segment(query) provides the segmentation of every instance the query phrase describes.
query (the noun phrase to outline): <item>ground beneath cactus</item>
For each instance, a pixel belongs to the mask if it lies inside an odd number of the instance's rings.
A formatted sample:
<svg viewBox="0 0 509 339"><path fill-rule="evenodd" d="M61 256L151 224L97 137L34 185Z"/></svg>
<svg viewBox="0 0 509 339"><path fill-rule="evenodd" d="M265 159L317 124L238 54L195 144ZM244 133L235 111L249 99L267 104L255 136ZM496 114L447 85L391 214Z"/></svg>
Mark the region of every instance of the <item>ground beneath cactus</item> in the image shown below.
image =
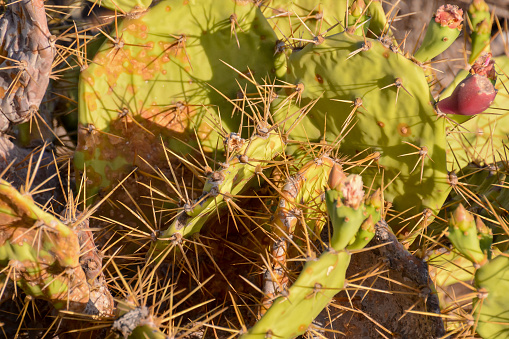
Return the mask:
<svg viewBox="0 0 509 339"><path fill-rule="evenodd" d="M427 316L416 312L427 313L425 301L420 295L421 287L416 285L412 280L400 273L387 267L383 259L376 250L354 254L346 275L351 283L359 286L352 286L345 291L338 294L329 308L321 313L317 321L325 330L318 331L327 338L409 338L434 338L439 337L440 324L437 317Z"/></svg>

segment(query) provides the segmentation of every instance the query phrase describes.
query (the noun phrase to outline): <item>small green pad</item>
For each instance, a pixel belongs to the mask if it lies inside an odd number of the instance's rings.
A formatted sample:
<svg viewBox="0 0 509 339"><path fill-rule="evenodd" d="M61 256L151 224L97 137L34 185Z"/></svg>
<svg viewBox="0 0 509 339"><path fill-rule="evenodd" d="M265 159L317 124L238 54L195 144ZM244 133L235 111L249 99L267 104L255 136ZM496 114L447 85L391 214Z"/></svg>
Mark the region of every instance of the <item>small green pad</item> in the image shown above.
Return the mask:
<svg viewBox="0 0 509 339"><path fill-rule="evenodd" d="M498 256L482 267L478 269L475 275L475 284L478 289L478 298L475 299L473 307L474 311L473 316L477 324L476 331L483 339L494 339L509 338L509 310L507 306L509 303L509 273L509 257L505 254Z"/></svg>
<svg viewBox="0 0 509 339"><path fill-rule="evenodd" d="M346 270L350 262L351 254L346 251L323 253L318 260L307 262L298 278L288 290L288 296L278 297L264 316L245 334L239 338L243 339L288 338L293 338L305 332L313 320L339 291L344 288Z"/></svg>

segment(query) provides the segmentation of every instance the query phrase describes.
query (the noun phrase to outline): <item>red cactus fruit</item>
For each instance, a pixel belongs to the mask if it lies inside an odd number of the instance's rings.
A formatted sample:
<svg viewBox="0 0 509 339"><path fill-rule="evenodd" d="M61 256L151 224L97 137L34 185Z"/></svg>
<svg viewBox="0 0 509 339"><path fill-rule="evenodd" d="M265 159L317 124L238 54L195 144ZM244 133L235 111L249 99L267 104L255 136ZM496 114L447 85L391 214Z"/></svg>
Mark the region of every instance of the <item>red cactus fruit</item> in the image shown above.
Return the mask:
<svg viewBox="0 0 509 339"><path fill-rule="evenodd" d="M438 102L437 107L440 112L448 114L473 115L481 113L489 107L495 98L497 93L491 81L485 76L477 74L471 74L460 83L458 85L455 89L452 95Z"/></svg>

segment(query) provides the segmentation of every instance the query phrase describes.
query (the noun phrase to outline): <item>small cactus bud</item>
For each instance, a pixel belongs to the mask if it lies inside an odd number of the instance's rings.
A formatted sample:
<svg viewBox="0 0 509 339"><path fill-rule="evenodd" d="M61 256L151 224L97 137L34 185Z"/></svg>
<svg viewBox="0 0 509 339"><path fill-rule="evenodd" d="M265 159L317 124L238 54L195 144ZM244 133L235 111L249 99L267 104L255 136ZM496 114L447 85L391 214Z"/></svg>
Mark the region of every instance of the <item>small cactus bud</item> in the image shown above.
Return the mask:
<svg viewBox="0 0 509 339"><path fill-rule="evenodd" d="M370 205L374 207L377 211L381 209L382 207L383 202L382 197L382 193L380 189L377 189L368 199L366 202L367 205Z"/></svg>
<svg viewBox="0 0 509 339"><path fill-rule="evenodd" d="M493 240L493 234L492 229L485 225L483 221L482 221L480 217L476 217L476 227L478 235L479 243L480 247L483 252L487 254L489 260L491 257L491 247Z"/></svg>
<svg viewBox="0 0 509 339"><path fill-rule="evenodd" d="M362 14L366 6L364 0L355 0L351 6L350 11L351 15L355 17L360 17Z"/></svg>
<svg viewBox="0 0 509 339"><path fill-rule="evenodd" d="M462 204L460 204L456 210L454 212L452 216L454 227L458 228L462 231L464 232L470 229L471 222L475 220L474 219L471 213L466 210Z"/></svg>
<svg viewBox="0 0 509 339"><path fill-rule="evenodd" d="M474 13L478 11L489 11L489 7L484 0L473 0L468 10L469 13Z"/></svg>
<svg viewBox="0 0 509 339"><path fill-rule="evenodd" d="M492 230L484 224L484 222L480 219L482 218L477 217L476 220L476 226L478 233L483 234L492 235Z"/></svg>
<svg viewBox="0 0 509 339"><path fill-rule="evenodd" d="M458 6L454 5L446 4L448 5L442 5L437 11L435 15L435 21L443 27L456 28L461 31L462 27L463 16L463 12Z"/></svg>
<svg viewBox="0 0 509 339"><path fill-rule="evenodd" d="M334 164L334 165L330 172L329 177L328 184L331 189L339 190L342 185L345 181L346 180L346 176L343 171L341 166L338 164Z"/></svg>
<svg viewBox="0 0 509 339"><path fill-rule="evenodd" d="M369 215L367 219L363 221L363 222L361 225L361 229L365 231L373 232L374 234L375 230L375 223L374 223L372 215Z"/></svg>

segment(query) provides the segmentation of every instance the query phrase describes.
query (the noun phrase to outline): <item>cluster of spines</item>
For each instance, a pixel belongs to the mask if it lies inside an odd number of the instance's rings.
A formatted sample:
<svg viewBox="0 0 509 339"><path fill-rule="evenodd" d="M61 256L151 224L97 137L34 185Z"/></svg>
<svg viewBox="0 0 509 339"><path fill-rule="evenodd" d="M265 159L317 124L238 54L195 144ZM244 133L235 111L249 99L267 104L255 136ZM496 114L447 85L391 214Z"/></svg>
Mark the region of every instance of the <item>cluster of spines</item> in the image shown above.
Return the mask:
<svg viewBox="0 0 509 339"><path fill-rule="evenodd" d="M228 155L220 170L209 173L203 189L203 193L194 201L187 203L171 225L159 236L153 246L154 250L159 253L164 251L172 241L178 241L195 233L199 232L210 216L214 214L224 203L228 204L232 198L241 193L254 183L254 179L259 176L263 177L263 169L275 156L283 151L285 144L277 129L262 121L257 127L253 136L246 140L234 132L227 136L224 142ZM154 257L153 249L149 252Z"/></svg>
<svg viewBox="0 0 509 339"><path fill-rule="evenodd" d="M290 246L295 243L293 237L299 225L302 233L306 234L306 239L313 238L312 234L320 234L325 221L322 215L325 209L325 204L323 196L328 174L335 163L328 155L324 154L306 164L294 175L287 179L280 191L281 195L275 212L272 218L271 232L275 238L271 245L270 251L271 263L264 273L263 280L263 296L259 313L263 315L278 295L287 288L289 280L287 267Z"/></svg>

